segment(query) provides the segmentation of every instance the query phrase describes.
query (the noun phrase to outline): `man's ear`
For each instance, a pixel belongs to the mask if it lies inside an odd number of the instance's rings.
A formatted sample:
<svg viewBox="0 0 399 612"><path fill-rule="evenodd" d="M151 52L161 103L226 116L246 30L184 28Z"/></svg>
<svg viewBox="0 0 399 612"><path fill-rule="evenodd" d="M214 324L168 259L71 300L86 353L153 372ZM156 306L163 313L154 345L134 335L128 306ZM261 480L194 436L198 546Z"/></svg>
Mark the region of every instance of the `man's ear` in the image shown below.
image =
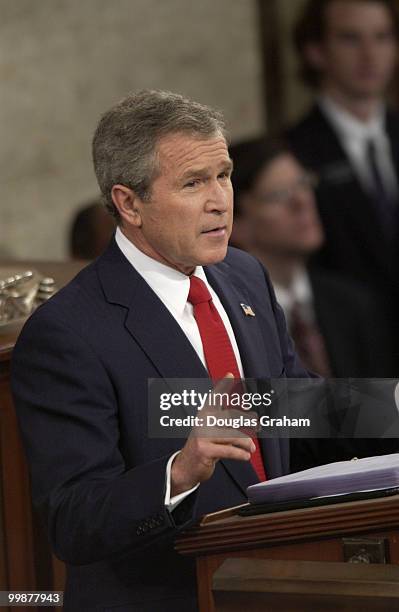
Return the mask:
<svg viewBox="0 0 399 612"><path fill-rule="evenodd" d="M111 193L113 202L119 213L123 224L137 227L141 227L142 221L140 212L141 208L140 209L141 200L132 189L120 184L117 184L112 187Z"/></svg>
<svg viewBox="0 0 399 612"><path fill-rule="evenodd" d="M324 71L326 63L324 51L322 45L314 43L310 43L305 46L304 50L304 54L307 60L315 70Z"/></svg>

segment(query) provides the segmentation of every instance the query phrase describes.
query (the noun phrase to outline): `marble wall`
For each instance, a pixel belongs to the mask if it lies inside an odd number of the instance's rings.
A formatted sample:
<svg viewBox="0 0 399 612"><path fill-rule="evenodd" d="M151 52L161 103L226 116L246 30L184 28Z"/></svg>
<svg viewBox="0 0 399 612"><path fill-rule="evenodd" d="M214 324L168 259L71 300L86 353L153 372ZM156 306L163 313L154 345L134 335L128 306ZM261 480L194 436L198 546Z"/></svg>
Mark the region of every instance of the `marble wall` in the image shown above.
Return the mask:
<svg viewBox="0 0 399 612"><path fill-rule="evenodd" d="M233 138L249 136L261 129L263 120L260 80L261 68L258 48L256 0L114 0L0 0L0 64L1 86L0 121L0 155L2 190L0 209L0 255L7 253L13 258L62 259L67 255L66 236L71 217L78 206L98 193L90 157L90 140L99 115L109 106L130 91L145 87L165 88L181 92L224 110Z"/></svg>

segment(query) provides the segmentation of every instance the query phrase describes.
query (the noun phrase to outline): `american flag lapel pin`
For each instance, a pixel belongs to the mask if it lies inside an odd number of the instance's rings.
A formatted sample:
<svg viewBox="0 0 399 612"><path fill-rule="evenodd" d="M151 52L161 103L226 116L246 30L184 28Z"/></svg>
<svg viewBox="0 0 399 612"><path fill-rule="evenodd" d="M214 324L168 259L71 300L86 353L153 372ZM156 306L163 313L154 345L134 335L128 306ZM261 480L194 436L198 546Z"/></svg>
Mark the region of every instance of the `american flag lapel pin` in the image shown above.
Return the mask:
<svg viewBox="0 0 399 612"><path fill-rule="evenodd" d="M255 314L253 310L249 305L242 303L240 303L240 305L246 317L247 316L255 317Z"/></svg>

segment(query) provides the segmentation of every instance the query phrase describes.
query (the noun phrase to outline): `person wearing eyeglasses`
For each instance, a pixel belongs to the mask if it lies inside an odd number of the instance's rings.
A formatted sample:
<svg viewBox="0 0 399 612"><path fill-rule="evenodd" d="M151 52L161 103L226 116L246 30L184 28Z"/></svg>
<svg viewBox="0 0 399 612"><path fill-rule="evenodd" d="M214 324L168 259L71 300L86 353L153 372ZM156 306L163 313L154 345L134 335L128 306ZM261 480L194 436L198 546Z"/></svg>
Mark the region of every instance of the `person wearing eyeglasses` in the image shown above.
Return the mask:
<svg viewBox="0 0 399 612"><path fill-rule="evenodd" d="M382 307L365 287L332 272L320 269L311 263L311 256L319 251L324 241L324 233L315 202L314 190L317 184L317 176L306 171L290 150L289 145L279 140L260 138L232 146L229 151L234 163L233 182L235 194L235 220L232 237L232 244L251 252L266 266L271 276L278 301L284 310L290 332L296 344L297 352L307 368L323 376L346 377L387 377L396 375L396 365Z"/></svg>
<svg viewBox="0 0 399 612"><path fill-rule="evenodd" d="M269 271L278 302L283 309L291 336L295 343L296 351L305 367L325 377L342 378L394 377L397 365L394 353L392 336L386 323L385 308L366 287L330 271L316 267L311 258L323 246L324 234L316 206L314 192L317 182L316 177L304 169L285 142L274 139L260 138L230 146L230 155L234 164L232 179L235 196L235 218L231 240L233 245L246 250L257 257ZM291 470L296 471L335 461L348 460L355 456L360 457L398 452L398 441L393 439L315 439L311 440L291 440Z"/></svg>

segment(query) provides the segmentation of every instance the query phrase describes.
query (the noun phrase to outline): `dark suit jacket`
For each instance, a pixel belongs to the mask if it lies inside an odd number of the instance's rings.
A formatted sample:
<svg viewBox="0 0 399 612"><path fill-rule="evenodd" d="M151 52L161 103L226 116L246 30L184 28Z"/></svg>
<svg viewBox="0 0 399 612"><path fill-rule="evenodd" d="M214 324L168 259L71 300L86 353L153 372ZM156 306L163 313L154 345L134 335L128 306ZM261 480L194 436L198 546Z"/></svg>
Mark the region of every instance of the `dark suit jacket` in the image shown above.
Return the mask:
<svg viewBox="0 0 399 612"><path fill-rule="evenodd" d="M313 293L315 313L320 331L324 339L334 378L394 378L398 376L398 361L395 354L397 343L386 322L385 309L364 286L348 280L328 270L311 267L309 273ZM291 471L298 471L336 461L351 460L354 456L358 458L399 452L399 440L388 438L361 438L321 439L310 440L300 439L291 439ZM342 401L342 406L346 406L346 402ZM381 413L377 419L383 419ZM376 415L378 410L376 401ZM376 420L376 434L378 424Z"/></svg>
<svg viewBox="0 0 399 612"><path fill-rule="evenodd" d="M308 269L313 293L315 313L319 328L325 342L333 376L337 378L352 377L356 378L371 377L395 377L399 374L398 360L395 354L397 350L397 342L391 333L387 320L391 315L385 304L363 285L328 270L313 266Z"/></svg>
<svg viewBox="0 0 399 612"><path fill-rule="evenodd" d="M334 130L317 104L299 123L288 130L287 137L295 153L304 165L312 169L319 175L320 182L317 192L318 204L326 235L325 245L317 258L317 262L325 267L339 271L351 277L369 284L374 283L388 291L392 290L397 291L398 283L398 258L397 239L393 245L385 239L372 198L363 189L355 174ZM399 177L399 115L388 111L386 118L386 128L390 141L394 166Z"/></svg>
<svg viewBox="0 0 399 612"><path fill-rule="evenodd" d="M258 481L251 465L243 462L219 461L213 476L170 514L164 506L166 464L171 454L183 444L182 440L148 438L147 432L147 379L152 378L203 378L207 372L180 327L165 307L112 241L106 253L85 269L52 299L37 310L24 327L16 346L13 359L13 387L17 412L30 465L34 503L44 517L49 538L56 555L67 563L68 575L65 602L65 610L163 611L196 609L195 573L193 560L179 557L173 550L173 541L177 533L203 514L246 501L246 486ZM284 319L264 270L256 260L241 251L230 249L223 263L205 268L208 279L218 294L232 323L247 377L298 377L307 375L298 362L287 334ZM270 479L286 473L290 469L287 440L268 440L263 449L266 471ZM251 305L257 317L244 316L240 302Z"/></svg>

